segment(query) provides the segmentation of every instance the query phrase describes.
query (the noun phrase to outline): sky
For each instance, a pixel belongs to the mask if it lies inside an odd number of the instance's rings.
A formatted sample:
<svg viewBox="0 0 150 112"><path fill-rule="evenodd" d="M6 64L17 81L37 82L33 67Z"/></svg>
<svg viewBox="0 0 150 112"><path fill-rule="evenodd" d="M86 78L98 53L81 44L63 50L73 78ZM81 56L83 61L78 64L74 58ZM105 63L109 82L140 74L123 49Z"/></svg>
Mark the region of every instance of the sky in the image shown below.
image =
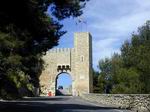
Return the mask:
<svg viewBox="0 0 150 112"><path fill-rule="evenodd" d="M59 75L57 81L57 89L59 86L63 86L64 89L70 87L68 86L72 85L72 79L70 75L70 74L63 73Z"/></svg>
<svg viewBox="0 0 150 112"><path fill-rule="evenodd" d="M61 22L64 26L63 30L67 30L68 32L62 37L61 38L59 42L59 47L68 48L66 47L72 48L73 46L73 38L74 32L82 32L86 31L91 33L93 41L92 40L93 46L93 66L95 70L98 70L97 66L100 59L104 59L106 57L111 57L114 52L120 53L120 48L122 44L123 44L125 40L130 40L131 38L132 33L137 31L137 28L141 26L148 20L150 20L150 0L90 0L87 4L83 11L84 14L82 16L83 20L87 22L87 24L80 24L76 25L76 23L77 19L73 18L66 19Z"/></svg>
<svg viewBox="0 0 150 112"><path fill-rule="evenodd" d="M60 39L59 44L57 47L64 47L62 48L69 47L73 47L73 38L74 32L82 32L87 31L85 32L90 32L93 38L93 65L94 69L97 69L97 65L99 60L104 58L107 57L111 57L111 55L115 52L120 52L120 48L124 41L130 39L133 32L136 32L138 27L143 25L147 20L150 20L150 0L90 0L86 5L86 6L83 10L83 14L82 16L83 20L87 22L87 24L80 24L76 25L76 23L77 19L73 18L66 19L60 23L64 24L64 26L63 30L67 30L67 33Z"/></svg>

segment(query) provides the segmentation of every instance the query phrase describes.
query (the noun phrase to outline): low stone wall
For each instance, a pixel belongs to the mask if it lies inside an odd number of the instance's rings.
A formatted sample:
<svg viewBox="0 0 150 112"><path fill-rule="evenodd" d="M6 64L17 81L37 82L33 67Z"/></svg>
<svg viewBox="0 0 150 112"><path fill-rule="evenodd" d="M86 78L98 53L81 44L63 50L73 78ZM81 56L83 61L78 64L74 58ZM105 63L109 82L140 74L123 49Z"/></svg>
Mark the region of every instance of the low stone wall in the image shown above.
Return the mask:
<svg viewBox="0 0 150 112"><path fill-rule="evenodd" d="M83 94L81 97L86 100L90 101L91 102L96 102L101 104L105 104L110 106L113 107L128 109L130 109L136 112L150 112L150 94Z"/></svg>

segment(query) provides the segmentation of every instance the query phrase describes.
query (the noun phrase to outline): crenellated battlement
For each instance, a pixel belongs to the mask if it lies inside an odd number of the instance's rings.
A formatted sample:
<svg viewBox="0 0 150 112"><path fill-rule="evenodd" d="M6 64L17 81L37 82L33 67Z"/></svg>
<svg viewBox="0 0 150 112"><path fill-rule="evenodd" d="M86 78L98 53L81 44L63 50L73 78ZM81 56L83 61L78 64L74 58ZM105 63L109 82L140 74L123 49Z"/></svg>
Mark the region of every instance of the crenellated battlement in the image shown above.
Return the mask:
<svg viewBox="0 0 150 112"><path fill-rule="evenodd" d="M76 50L73 48L54 48L50 50L49 49L48 53L63 53L70 52L74 52Z"/></svg>

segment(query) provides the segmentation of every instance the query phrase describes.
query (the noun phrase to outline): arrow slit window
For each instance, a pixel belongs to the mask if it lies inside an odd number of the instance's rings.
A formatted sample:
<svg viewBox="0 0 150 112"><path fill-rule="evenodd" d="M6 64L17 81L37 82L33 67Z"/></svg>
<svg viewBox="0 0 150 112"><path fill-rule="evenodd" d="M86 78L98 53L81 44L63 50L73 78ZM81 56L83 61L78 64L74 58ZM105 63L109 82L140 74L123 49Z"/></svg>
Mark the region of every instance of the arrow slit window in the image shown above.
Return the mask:
<svg viewBox="0 0 150 112"><path fill-rule="evenodd" d="M82 63L84 60L84 56L80 56L82 57L80 58Z"/></svg>

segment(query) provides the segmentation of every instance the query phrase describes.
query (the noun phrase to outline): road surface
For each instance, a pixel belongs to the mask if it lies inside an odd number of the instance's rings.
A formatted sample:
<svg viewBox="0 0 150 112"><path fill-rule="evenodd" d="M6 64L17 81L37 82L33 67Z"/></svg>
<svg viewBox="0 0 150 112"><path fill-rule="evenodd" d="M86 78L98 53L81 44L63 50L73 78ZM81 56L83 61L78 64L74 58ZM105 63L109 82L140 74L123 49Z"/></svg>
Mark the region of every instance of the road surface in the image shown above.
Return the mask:
<svg viewBox="0 0 150 112"><path fill-rule="evenodd" d="M100 105L88 102L84 100L79 97L63 96L59 96L57 97L42 97L30 98L26 98L22 100L6 101L0 101L0 112L131 112L126 110L121 110L114 108L102 105Z"/></svg>

